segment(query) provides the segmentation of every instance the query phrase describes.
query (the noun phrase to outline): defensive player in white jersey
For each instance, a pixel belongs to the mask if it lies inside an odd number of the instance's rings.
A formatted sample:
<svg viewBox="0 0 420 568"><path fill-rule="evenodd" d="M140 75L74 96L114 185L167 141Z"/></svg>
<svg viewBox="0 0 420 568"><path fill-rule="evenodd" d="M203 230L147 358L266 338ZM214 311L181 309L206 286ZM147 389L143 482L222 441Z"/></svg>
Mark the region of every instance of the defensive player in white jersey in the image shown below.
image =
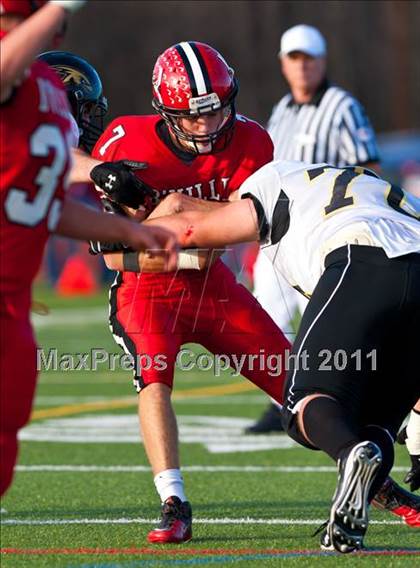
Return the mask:
<svg viewBox="0 0 420 568"><path fill-rule="evenodd" d="M239 191L241 200L211 213L187 212L158 220L175 232L183 246L218 246L259 239L264 251L290 283L311 297L295 341L287 379L283 417L285 427L290 436L308 448L322 450L338 462L339 476L328 522L321 539L321 547L345 553L361 548L368 523L368 506L373 496L386 478L394 462L393 444L399 426L418 398L416 333L420 316L420 200L379 178L373 172L357 167L335 168L325 164L307 165L297 162L277 162L264 166L243 183ZM398 381L398 389L388 390L393 381Z"/></svg>

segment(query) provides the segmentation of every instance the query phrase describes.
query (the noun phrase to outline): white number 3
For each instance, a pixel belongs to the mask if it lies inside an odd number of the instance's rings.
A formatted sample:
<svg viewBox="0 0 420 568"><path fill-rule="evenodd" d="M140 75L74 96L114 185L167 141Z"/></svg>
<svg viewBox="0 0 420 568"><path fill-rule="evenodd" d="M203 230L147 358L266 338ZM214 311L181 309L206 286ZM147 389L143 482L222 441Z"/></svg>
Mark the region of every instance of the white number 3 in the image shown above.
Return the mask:
<svg viewBox="0 0 420 568"><path fill-rule="evenodd" d="M10 189L5 202L5 209L8 219L13 222L32 227L40 223L46 216L55 193L59 177L63 174L68 155L68 147L59 128L55 125L43 124L35 130L30 139L30 155L36 157L47 157L52 148L55 152L51 165L42 167L34 181L39 188L35 198L30 201L27 190L15 188ZM58 220L61 202L57 199L53 203L48 214L48 229L53 231Z"/></svg>

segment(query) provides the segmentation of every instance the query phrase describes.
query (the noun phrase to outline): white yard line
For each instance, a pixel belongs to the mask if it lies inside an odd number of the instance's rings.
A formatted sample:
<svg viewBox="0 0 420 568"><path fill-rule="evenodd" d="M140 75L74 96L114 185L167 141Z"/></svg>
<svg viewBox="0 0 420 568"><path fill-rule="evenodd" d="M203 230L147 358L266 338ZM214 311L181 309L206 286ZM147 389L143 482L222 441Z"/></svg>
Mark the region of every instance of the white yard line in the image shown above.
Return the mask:
<svg viewBox="0 0 420 568"><path fill-rule="evenodd" d="M108 518L83 518L81 519L1 519L1 525L74 525L94 524L98 525L125 524L153 524L159 521L157 518L118 518L114 519ZM245 518L194 518L194 524L217 525L257 524L264 525L321 525L326 519L273 519L251 518L247 517ZM372 520L369 524L386 525L403 525L403 521L393 520Z"/></svg>
<svg viewBox="0 0 420 568"><path fill-rule="evenodd" d="M51 312L45 316L34 313L31 314L31 318L34 325L37 329L48 327L77 325L75 326L84 325L98 324L102 323L107 326L108 318L108 308L105 304L104 307L93 307L81 309L51 309Z"/></svg>
<svg viewBox="0 0 420 568"><path fill-rule="evenodd" d="M238 466L213 466L194 465L190 466L182 466L184 472L221 472L259 473L267 472L288 473L336 473L337 469L333 466L256 466L252 465ZM18 465L16 469L20 472L69 472L92 473L98 472L109 473L129 473L150 472L150 467L139 465L135 466L127 465L104 466L98 465L57 465L41 464L39 465ZM398 466L393 468L393 472L404 472L407 468Z"/></svg>
<svg viewBox="0 0 420 568"><path fill-rule="evenodd" d="M43 396L43 395L36 397L35 404L38 406L54 406L68 404L77 404L95 402L99 402L110 401L115 399L115 394L112 394L107 397L101 396L100 397L96 396ZM135 397L123 397L129 400L136 401Z"/></svg>
<svg viewBox="0 0 420 568"><path fill-rule="evenodd" d="M114 393L107 396L83 396L40 395L36 397L35 404L41 406L51 406L65 404L75 404L88 402L111 401L116 398ZM268 398L264 395L251 395L247 396L237 395L225 395L222 397L218 396L206 396L194 398L194 405L201 404L205 405L210 403L213 405L242 405L252 403L265 403ZM191 399L174 400L174 404L192 404ZM87 384L96 384L106 382L104 381L96 381L93 383L83 381L83 387ZM128 400L136 401L136 396L124 397ZM118 384L118 381L108 381L109 383ZM52 385L52 382L47 383Z"/></svg>

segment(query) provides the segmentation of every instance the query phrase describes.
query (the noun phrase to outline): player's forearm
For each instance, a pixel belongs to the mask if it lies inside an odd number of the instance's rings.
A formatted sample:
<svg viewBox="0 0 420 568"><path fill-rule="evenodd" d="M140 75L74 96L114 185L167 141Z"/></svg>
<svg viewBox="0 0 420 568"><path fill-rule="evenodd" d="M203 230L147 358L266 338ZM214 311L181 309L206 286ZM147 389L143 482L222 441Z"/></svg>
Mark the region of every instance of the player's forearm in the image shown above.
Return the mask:
<svg viewBox="0 0 420 568"><path fill-rule="evenodd" d="M193 197L180 193L172 193L163 200L155 210L158 209L165 204L170 204L166 214L175 213L180 213L184 211L201 211L206 212L215 210L228 204L226 201L222 201L203 199Z"/></svg>
<svg viewBox="0 0 420 568"><path fill-rule="evenodd" d="M25 71L32 63L36 56L46 48L64 24L66 16L66 10L60 6L48 3L8 33L1 41L0 62L0 95L1 101L7 100L14 86L23 79Z"/></svg>
<svg viewBox="0 0 420 568"><path fill-rule="evenodd" d="M179 269L191 269L202 270L213 264L223 254L224 249L217 250L199 249L186 249L181 251L180 250L177 267ZM156 251L152 255L142 252L137 253L137 266L135 270L129 270L135 272L159 273L168 271L167 256ZM135 254L128 252L119 252L113 253L103 254L106 266L111 270L120 271L128 270L124 261L125 256Z"/></svg>
<svg viewBox="0 0 420 568"><path fill-rule="evenodd" d="M179 214L153 219L148 219L143 223L147 225L158 225L166 228L175 234L182 248L202 247L215 248L221 248L229 244L259 240L258 221L254 205L250 199L243 199L210 212L192 211L186 211Z"/></svg>
<svg viewBox="0 0 420 568"><path fill-rule="evenodd" d="M151 256L146 253L141 252L137 253L127 252L120 252L116 253L109 253L104 255L104 260L106 265L110 270L121 271L127 270L127 267L124 262L124 256L137 254L137 259L129 271L136 272L163 272L167 271L167 259L166 255L156 252Z"/></svg>
<svg viewBox="0 0 420 568"><path fill-rule="evenodd" d="M194 198L189 198L197 202L195 207L193 207L193 210L200 211L213 211L225 206L229 204L229 202L228 201L206 200Z"/></svg>
<svg viewBox="0 0 420 568"><path fill-rule="evenodd" d="M94 167L102 163L100 160L96 160L79 148L72 149L73 159L73 164L70 175L70 183L77 183L88 182L92 181L90 177L90 173Z"/></svg>
<svg viewBox="0 0 420 568"><path fill-rule="evenodd" d="M67 200L64 204L62 214L56 230L59 234L80 240L103 241L111 243L123 242L134 250L161 251L167 255L167 270L176 270L178 255L178 243L174 235L160 226L146 227L139 223L134 222L124 217L97 212L75 201Z"/></svg>
<svg viewBox="0 0 420 568"><path fill-rule="evenodd" d="M217 209L227 204L229 202L211 201L192 197L179 193L172 193L165 197L152 212L149 216L150 219L174 214L178 214L187 211L209 211Z"/></svg>
<svg viewBox="0 0 420 568"><path fill-rule="evenodd" d="M137 224L123 217L101 213L89 208L82 204L71 199L67 199L64 204L62 214L56 230L58 234L72 238L82 240L86 240L110 242L122 242L130 244L131 238L131 227Z"/></svg>

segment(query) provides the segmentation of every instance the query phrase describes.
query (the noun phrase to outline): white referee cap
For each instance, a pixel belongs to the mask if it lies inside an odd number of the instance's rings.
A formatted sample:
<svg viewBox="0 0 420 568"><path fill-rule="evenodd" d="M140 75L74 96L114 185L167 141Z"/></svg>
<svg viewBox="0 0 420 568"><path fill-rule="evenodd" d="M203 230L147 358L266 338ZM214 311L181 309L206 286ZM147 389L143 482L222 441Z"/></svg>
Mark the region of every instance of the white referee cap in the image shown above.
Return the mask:
<svg viewBox="0 0 420 568"><path fill-rule="evenodd" d="M320 57L326 55L326 43L325 39L318 29L314 27L302 24L303 25L297 25L289 29L282 35L281 39L279 56L288 54L294 51L299 51L315 57Z"/></svg>

